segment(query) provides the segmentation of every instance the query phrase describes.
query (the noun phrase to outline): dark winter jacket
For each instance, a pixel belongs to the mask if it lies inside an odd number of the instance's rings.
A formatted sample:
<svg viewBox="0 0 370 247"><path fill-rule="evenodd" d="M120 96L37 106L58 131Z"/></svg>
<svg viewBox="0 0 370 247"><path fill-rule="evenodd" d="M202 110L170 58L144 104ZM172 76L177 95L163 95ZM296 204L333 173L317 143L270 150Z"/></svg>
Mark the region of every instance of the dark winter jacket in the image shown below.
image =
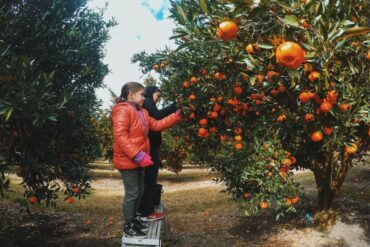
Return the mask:
<svg viewBox="0 0 370 247"><path fill-rule="evenodd" d="M160 110L159 111L153 99L153 94L159 90L157 87L153 86L149 86L145 88L145 100L143 104L143 108L145 108L148 112L151 117L157 120L160 120L168 116L176 111L176 107L175 103L171 104L171 105ZM161 132L153 131L149 131L149 136L151 149L153 149L157 148L161 145L162 141L162 139Z"/></svg>

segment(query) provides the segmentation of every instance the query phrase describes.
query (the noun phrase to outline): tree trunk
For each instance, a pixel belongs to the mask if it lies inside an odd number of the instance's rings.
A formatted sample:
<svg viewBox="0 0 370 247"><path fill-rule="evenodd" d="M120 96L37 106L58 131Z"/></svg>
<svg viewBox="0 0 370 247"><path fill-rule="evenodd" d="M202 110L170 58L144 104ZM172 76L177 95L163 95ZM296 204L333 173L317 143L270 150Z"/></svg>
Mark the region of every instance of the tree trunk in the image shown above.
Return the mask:
<svg viewBox="0 0 370 247"><path fill-rule="evenodd" d="M331 162L328 164L324 164L322 163L317 166L313 170L317 187L318 195L318 212L315 217L319 231L328 231L335 224L337 216L336 211L336 206L337 200L339 196L340 190L348 171L349 167L346 162L339 162L341 163L335 162Z"/></svg>

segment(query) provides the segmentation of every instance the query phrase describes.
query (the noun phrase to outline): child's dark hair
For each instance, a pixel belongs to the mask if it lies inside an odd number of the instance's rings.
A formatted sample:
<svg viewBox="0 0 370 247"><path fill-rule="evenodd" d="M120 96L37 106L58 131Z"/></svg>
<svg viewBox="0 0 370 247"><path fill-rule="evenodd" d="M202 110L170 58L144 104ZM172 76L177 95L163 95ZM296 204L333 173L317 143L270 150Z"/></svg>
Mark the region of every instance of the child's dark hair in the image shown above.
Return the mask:
<svg viewBox="0 0 370 247"><path fill-rule="evenodd" d="M123 85L125 86L122 87L120 96L117 98L116 98L115 102L118 103L123 102L128 100L128 97L131 92L134 93L138 92L140 90L144 89L144 86L141 84L137 82L129 82Z"/></svg>

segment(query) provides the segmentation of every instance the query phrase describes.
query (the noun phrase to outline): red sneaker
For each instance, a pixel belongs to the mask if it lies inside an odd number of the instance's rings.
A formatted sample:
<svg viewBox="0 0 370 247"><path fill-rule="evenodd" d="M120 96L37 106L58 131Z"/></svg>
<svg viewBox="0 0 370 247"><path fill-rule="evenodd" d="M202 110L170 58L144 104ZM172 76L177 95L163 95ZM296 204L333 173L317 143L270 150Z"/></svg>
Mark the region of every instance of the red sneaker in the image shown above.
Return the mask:
<svg viewBox="0 0 370 247"><path fill-rule="evenodd" d="M159 220L164 218L164 213L162 212L153 212L153 213L149 215L146 217L140 217L140 220L143 221L152 221Z"/></svg>

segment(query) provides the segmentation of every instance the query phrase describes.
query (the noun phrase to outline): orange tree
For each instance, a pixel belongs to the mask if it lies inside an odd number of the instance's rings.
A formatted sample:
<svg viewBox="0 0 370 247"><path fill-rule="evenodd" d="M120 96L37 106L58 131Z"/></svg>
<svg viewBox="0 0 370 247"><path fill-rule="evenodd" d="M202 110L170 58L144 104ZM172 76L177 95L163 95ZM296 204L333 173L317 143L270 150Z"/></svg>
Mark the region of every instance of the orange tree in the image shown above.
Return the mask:
<svg viewBox="0 0 370 247"><path fill-rule="evenodd" d="M99 149L94 126L91 119L99 104L95 94L95 89L103 86L102 80L108 72L107 65L102 63L104 44L108 38L108 29L114 22L105 22L101 12L95 12L87 8L85 0L49 1L35 0L1 1L0 7L0 93L0 194L9 186L9 180L4 174L14 171L22 180L28 202L33 203L45 201L54 205L59 191L64 191L66 202L71 203L74 196L79 198L90 191L90 179L88 175L88 162L93 159Z"/></svg>
<svg viewBox="0 0 370 247"><path fill-rule="evenodd" d="M335 206L341 186L350 168L365 155L369 148L369 106L370 98L369 75L369 1L267 1L228 1L196 0L190 1L173 1L171 11L176 27L172 38L178 46L176 50L166 49L153 54L140 53L135 55L131 61L140 63L144 74L154 70L159 73L163 91L174 99L179 99L185 117L180 127L174 130L190 145L189 152L204 161L219 174L219 180L225 183L229 191L243 202L247 212L257 211L261 208L274 207L277 211L277 217L294 210L296 203L300 201L298 184L292 179L292 169L305 168L313 171L318 190L318 224L325 229L335 217Z"/></svg>

